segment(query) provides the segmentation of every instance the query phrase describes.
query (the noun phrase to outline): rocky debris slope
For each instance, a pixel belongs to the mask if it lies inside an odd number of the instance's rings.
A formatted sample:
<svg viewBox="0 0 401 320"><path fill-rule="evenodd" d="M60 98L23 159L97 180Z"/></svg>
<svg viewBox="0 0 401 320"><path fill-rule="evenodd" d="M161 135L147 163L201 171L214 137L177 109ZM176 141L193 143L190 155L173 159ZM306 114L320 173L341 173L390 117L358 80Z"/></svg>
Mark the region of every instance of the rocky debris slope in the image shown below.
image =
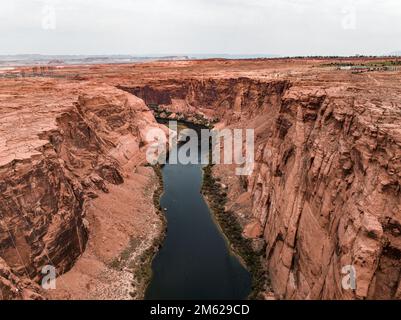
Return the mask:
<svg viewBox="0 0 401 320"><path fill-rule="evenodd" d="M2 117L0 121L0 192L0 275L10 281L1 281L3 298L13 298L12 292L21 287L18 277L40 282L42 275L42 268L47 265L56 266L57 273L62 274L69 270L85 249L88 238L89 226L86 216L89 199L98 197L99 193L109 193L109 184L118 185L124 182L122 167L131 159L141 154L140 150L145 144L144 138L148 129L158 126L151 113L142 100L115 88L103 85L86 86L42 83L36 81L20 87L23 93L15 94L11 85L3 87L0 102ZM23 290L18 296L29 297Z"/></svg>
<svg viewBox="0 0 401 320"><path fill-rule="evenodd" d="M127 88L131 92L136 94L150 104L160 105L172 113L180 112L190 121L195 111L222 121L217 127L254 128L256 140L256 166L252 175L241 179L233 176L233 171L216 166L215 171L229 187L229 203L226 212L235 212L244 225L244 236L264 239L266 246L265 261L276 297L291 299L365 299L401 298L401 199L400 195L401 171L401 121L400 90L389 81L371 88L372 84L363 78L355 78L354 83L339 81L279 81L264 82L244 78L219 80L155 81L151 86ZM356 290L342 287L343 277L349 274L350 266L356 271Z"/></svg>

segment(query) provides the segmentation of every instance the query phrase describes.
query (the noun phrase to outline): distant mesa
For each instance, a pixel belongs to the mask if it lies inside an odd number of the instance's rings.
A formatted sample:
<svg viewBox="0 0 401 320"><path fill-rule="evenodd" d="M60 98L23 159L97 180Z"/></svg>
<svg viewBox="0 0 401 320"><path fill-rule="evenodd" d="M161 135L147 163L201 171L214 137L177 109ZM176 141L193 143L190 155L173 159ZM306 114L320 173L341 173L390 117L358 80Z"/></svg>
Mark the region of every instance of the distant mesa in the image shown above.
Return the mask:
<svg viewBox="0 0 401 320"><path fill-rule="evenodd" d="M61 65L66 63L62 60L58 59L54 59L52 60L51 60L47 63L50 65Z"/></svg>
<svg viewBox="0 0 401 320"><path fill-rule="evenodd" d="M243 55L239 54L198 54L182 55L178 54L174 55L165 54L155 55L157 54L141 55L51 55L29 54L22 54L18 55L0 55L0 64L8 66L18 66L41 65L60 65L99 64L116 64L155 61L159 60L160 61L194 60L213 59L255 59L279 57L274 55L266 54Z"/></svg>

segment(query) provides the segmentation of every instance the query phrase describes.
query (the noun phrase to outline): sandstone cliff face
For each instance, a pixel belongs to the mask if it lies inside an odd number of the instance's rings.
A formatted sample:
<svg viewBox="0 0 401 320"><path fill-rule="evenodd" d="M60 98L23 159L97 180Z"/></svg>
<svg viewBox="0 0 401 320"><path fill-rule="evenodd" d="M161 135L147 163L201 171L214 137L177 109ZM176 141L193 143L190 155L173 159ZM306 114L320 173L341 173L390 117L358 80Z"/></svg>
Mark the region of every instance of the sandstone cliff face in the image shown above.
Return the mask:
<svg viewBox="0 0 401 320"><path fill-rule="evenodd" d="M216 121L221 120L228 124L232 123L244 118L249 118L265 110L268 105L277 104L277 100L285 89L289 86L289 82L285 81L262 82L245 78L240 78L236 79L208 79L202 80L190 79L186 81L158 81L142 87L119 87L143 99L147 105L158 105L175 114L183 114L186 120L192 121L196 121L197 117L201 116L207 119Z"/></svg>
<svg viewBox="0 0 401 320"><path fill-rule="evenodd" d="M46 156L42 156L34 161L26 160L2 167L2 192L0 198L1 226L1 239L2 257L17 274L33 278L39 276L41 269L46 265L54 265L59 267L59 271L62 272L70 267L74 260L84 250L86 239L86 232L82 220L84 213L82 192L74 186L74 182L67 175L54 150L49 149Z"/></svg>
<svg viewBox="0 0 401 320"><path fill-rule="evenodd" d="M0 258L0 300L31 300L35 299L37 300L42 299L39 286L33 282L29 279L25 278L21 279L14 274L10 268L3 259Z"/></svg>
<svg viewBox="0 0 401 320"><path fill-rule="evenodd" d="M264 236L266 240L269 270L275 292L287 298L399 298L400 250L398 232L400 225L400 168L401 144L397 122L401 114L397 101L388 97L388 101L371 101L369 96L355 96L329 89L317 91L313 88L292 88L284 96L271 130L271 138L259 146L257 172L249 181L248 190L253 193L253 214L264 228ZM341 286L341 268L350 264L356 268L356 291L344 290Z"/></svg>
<svg viewBox="0 0 401 320"><path fill-rule="evenodd" d="M37 97L37 104L32 103L31 110L24 108L15 97L13 105L6 98L2 102L4 116L0 121L1 142L0 175L0 282L3 298L28 297L18 277L39 282L42 278L42 268L47 265L56 266L57 273L62 274L69 270L85 249L88 237L88 223L85 218L89 200L96 197L99 192L108 192L108 184L122 184L124 179L120 168L134 156L138 157L147 130L153 126L158 126L149 110L141 100L114 88L106 86L96 86L96 88L74 88L71 93L67 88L62 91L68 98L61 97L61 102L46 106L47 95ZM11 123L16 124L18 117L21 117L20 127L10 128ZM26 111L31 115L28 119L22 116ZM34 287L33 282L24 281ZM32 293L31 298L40 297Z"/></svg>
<svg viewBox="0 0 401 320"><path fill-rule="evenodd" d="M400 298L400 155L400 105L399 72L353 74L315 66L326 62L322 60L273 59L252 61L194 61L160 62L149 64L66 67L59 73L87 81L42 78L28 79L2 79L0 95L0 288L4 299L38 298L41 266L52 260L60 273L70 269L80 255L75 267L79 272L68 272L63 276L71 291L61 298L98 298L97 293L88 297L87 292L102 291L108 299L122 287L115 279L121 277L120 269L99 278L106 286L96 288L87 270L103 270L115 252L121 252L129 235L125 228L132 228L142 234L133 241L147 250L149 234L157 233L159 217L148 215L152 200L144 201L142 184L154 189L149 168L141 168L129 178L122 168L129 161L141 162L145 131L156 123L143 101L113 88L117 86L144 99L147 104L158 104L170 112L169 117L196 120L198 115L211 121L220 121L217 127L254 128L257 148L256 167L251 177L238 179L230 166L215 166L215 172L229 186L227 212L235 212L244 227L244 235L266 244L265 262L275 294L282 298ZM341 268L352 264L356 269L356 290L343 290ZM126 271L124 277L129 286L133 274ZM125 235L124 241L113 236L119 232ZM143 202L140 208L125 210ZM115 287L107 287L107 280L113 282ZM98 211L105 211L99 220ZM132 216L141 217L132 223ZM78 283L78 289L70 288Z"/></svg>
<svg viewBox="0 0 401 320"><path fill-rule="evenodd" d="M266 243L266 263L274 292L278 297L290 299L362 299L401 298L400 272L401 268L401 200L400 196L401 168L401 145L399 92L394 88L386 91L378 87L371 91L345 84L297 83L286 81L272 81L267 83L246 79L229 80L190 80L181 84L175 81L154 83L152 87L131 89L148 103L161 104L174 113L179 111L190 117L196 110L222 121L219 126L230 126L234 128L254 128L256 139L256 166L252 175L245 179L232 178L233 172L220 173L229 187L229 209L237 213L245 225L245 234L252 237L262 237ZM342 287L342 267L354 266L356 273L356 290L347 290Z"/></svg>

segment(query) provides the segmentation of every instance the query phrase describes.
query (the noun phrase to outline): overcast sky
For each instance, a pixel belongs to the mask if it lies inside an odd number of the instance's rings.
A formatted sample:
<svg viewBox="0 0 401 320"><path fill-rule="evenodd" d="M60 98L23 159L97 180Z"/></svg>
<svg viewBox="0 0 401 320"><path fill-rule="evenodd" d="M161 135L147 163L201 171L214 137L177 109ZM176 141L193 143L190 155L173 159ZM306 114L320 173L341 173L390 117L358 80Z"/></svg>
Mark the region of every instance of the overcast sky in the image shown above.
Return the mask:
<svg viewBox="0 0 401 320"><path fill-rule="evenodd" d="M42 53L47 54L184 54L207 53L300 55L332 55L383 54L401 50L401 0L396 0L1 0L0 9L0 54Z"/></svg>

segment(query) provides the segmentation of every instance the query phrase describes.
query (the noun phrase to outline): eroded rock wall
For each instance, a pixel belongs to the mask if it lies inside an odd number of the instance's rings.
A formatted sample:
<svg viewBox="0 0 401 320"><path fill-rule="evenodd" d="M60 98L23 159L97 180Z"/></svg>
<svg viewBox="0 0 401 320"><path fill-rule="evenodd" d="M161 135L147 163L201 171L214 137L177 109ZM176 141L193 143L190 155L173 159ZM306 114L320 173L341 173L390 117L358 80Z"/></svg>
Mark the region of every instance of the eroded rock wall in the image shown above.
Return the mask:
<svg viewBox="0 0 401 320"><path fill-rule="evenodd" d="M9 130L4 130L5 146L0 171L0 283L4 299L23 297L39 298L39 295L22 293L23 283L29 283L36 288L34 282L40 282L43 276L41 272L44 266L51 265L55 267L58 275L68 271L85 249L88 236L88 223L85 218L86 208L91 198L97 197L100 192L109 192L107 184L123 184L122 166L132 158L140 156L140 148L144 146L146 133L149 128L158 126L153 116L142 100L114 88L98 86L94 89L88 88L80 91L72 105L67 103L61 112L50 113L46 106L35 114L48 113L46 121L52 123L42 130L38 121L32 123L31 137L19 138L23 140L24 152L19 152L17 143L12 139L18 136L19 130L28 132L29 127L16 128L14 133Z"/></svg>
<svg viewBox="0 0 401 320"><path fill-rule="evenodd" d="M228 186L228 211L239 216L246 236L263 240L266 245L265 263L270 275L272 287L277 297L291 299L310 299L401 298L400 272L401 244L400 164L401 136L399 125L401 117L400 94L396 88L375 81L371 90L362 79L356 84L331 82L332 73L326 78L307 81L273 80L265 81L246 78L214 79L150 80L146 86L126 86L121 88L137 95L150 105L157 104L168 110L173 119L179 114L190 120L198 115L219 122L218 127L255 128L256 146L256 167L250 177L237 178L232 171L222 173L223 182ZM0 120L0 257L0 284L3 298L38 298L35 282L40 280L43 264L55 264L59 273L67 271L84 250L90 228L85 218L86 205L101 192L109 192L110 184L121 184L124 180L122 166L131 159L143 156L146 131L156 125L153 116L142 100L114 88L97 84L91 88L59 88L63 95L50 104L44 104L54 86L43 83L43 97L32 94L24 100L12 91L3 93L0 98L3 116ZM342 288L343 266L354 266L356 271L356 291ZM24 105L29 97L29 106Z"/></svg>
<svg viewBox="0 0 401 320"><path fill-rule="evenodd" d="M248 118L265 111L270 107L276 104L285 90L290 84L288 81L281 81L263 82L246 78L238 78L236 79L207 79L203 80L193 79L182 81L177 80L159 81L152 82L148 85L144 86L133 87L121 86L120 88L137 96L144 100L147 105L157 105L172 113L172 119L175 119L177 114L183 115L183 119L190 121L196 121L199 116L215 121L223 121L227 124L237 121L241 119Z"/></svg>
<svg viewBox="0 0 401 320"><path fill-rule="evenodd" d="M400 196L401 168L401 136L399 126L401 115L399 97L395 91L379 94L383 88L367 89L355 89L352 85L279 81L263 82L242 78L229 80L198 80L157 82L151 87L130 89L148 103L164 105L170 112L182 112L188 119L197 112L220 119L219 127L254 128L256 140L256 166L252 175L244 178L232 177L233 172L220 174L229 187L229 211L235 211L244 223L245 234L252 237L263 237L266 244L266 262L274 292L279 298L294 299L382 299L401 298L400 272L401 268L401 200ZM349 266L356 269L356 290L348 290L342 286L343 277L349 274Z"/></svg>
<svg viewBox="0 0 401 320"><path fill-rule="evenodd" d="M248 190L253 196L252 213L263 227L267 248L267 260L272 284L276 294L286 298L338 299L349 298L399 298L400 255L401 251L399 233L401 214L400 190L401 146L397 123L401 116L399 107L392 101L370 102L369 97L353 96L340 92L294 87L284 95L279 111L274 117L274 125L266 129L270 137L265 143L259 144L256 160L258 164L254 175L249 179ZM345 290L342 286L342 267L353 266L356 271L356 290Z"/></svg>

